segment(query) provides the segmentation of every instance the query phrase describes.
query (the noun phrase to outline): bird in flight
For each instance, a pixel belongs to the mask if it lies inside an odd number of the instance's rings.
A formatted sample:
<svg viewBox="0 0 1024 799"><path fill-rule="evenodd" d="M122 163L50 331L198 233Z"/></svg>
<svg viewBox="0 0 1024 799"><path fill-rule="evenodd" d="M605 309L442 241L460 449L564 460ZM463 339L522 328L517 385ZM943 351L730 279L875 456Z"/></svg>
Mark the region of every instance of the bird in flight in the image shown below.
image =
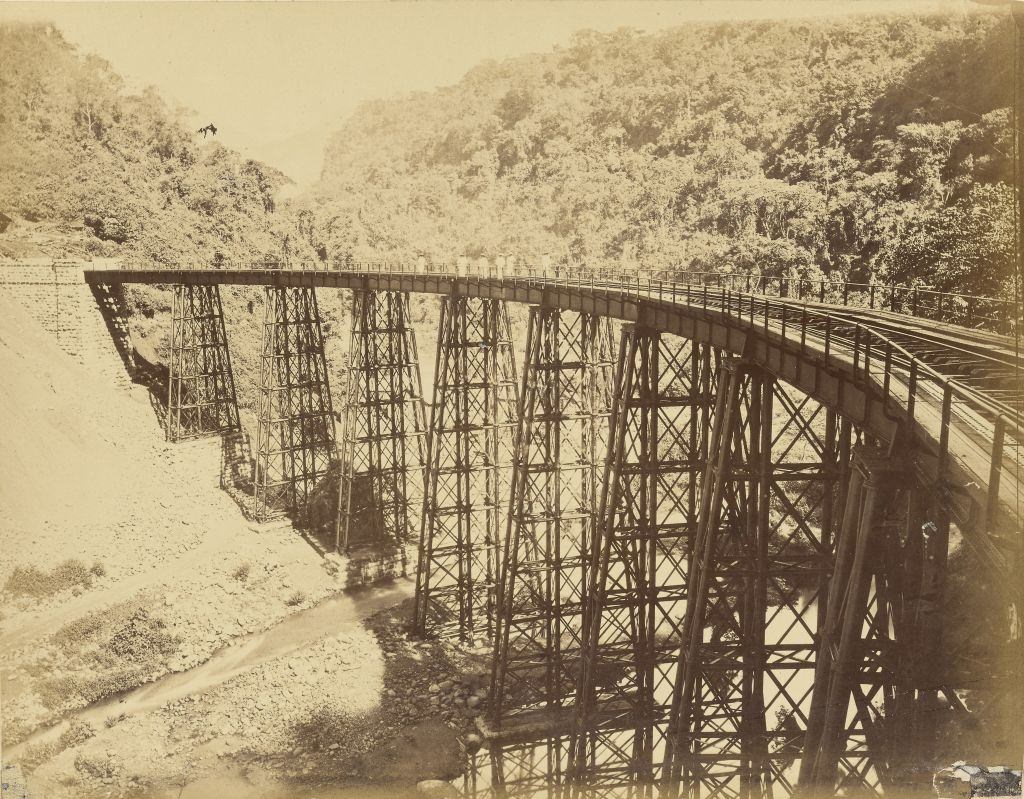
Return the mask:
<svg viewBox="0 0 1024 799"><path fill-rule="evenodd" d="M214 135L218 134L217 133L217 129L212 122L206 126L199 128L197 132L203 134L205 139L207 133Z"/></svg>

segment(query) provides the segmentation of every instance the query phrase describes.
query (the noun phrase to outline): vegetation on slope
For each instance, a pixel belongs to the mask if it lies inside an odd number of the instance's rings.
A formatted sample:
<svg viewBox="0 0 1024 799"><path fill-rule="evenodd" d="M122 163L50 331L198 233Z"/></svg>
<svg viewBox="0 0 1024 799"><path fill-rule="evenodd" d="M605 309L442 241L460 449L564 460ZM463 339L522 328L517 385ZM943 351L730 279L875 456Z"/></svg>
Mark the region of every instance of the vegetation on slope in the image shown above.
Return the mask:
<svg viewBox="0 0 1024 799"><path fill-rule="evenodd" d="M43 249L43 255L121 257L126 260L162 263L205 263L280 257L281 241L289 232L289 222L275 214L274 192L288 179L274 168L241 157L211 139L206 140L183 124L183 111L170 109L154 90L129 95L119 77L100 57L79 54L52 25L0 25L0 209L16 223L42 223L67 233Z"/></svg>
<svg viewBox="0 0 1024 799"><path fill-rule="evenodd" d="M320 185L310 203L317 216L311 237L332 258L410 257L420 253L441 261L459 254L518 253L532 258L546 251L592 266L640 263L644 267L743 270L899 281L945 289L993 292L1002 288L1012 250L1010 91L1012 25L1004 15L855 17L818 21L693 25L654 35L580 32L564 50L478 66L454 87L365 105L335 135L328 148Z"/></svg>
<svg viewBox="0 0 1024 799"><path fill-rule="evenodd" d="M289 242L299 238L310 215L277 208L274 194L288 179L276 169L242 157L184 124L184 111L169 108L154 89L131 95L111 67L97 56L79 54L52 25L0 25L0 206L0 211L14 223L0 238L0 256L118 257L127 263L217 265L234 262L280 261L295 251ZM260 347L261 291L255 287L222 292L239 397L244 409L254 407ZM171 294L165 287L129 286L126 295L131 309L133 342L143 359L168 364ZM340 304L335 294L320 293L330 353L338 344Z"/></svg>

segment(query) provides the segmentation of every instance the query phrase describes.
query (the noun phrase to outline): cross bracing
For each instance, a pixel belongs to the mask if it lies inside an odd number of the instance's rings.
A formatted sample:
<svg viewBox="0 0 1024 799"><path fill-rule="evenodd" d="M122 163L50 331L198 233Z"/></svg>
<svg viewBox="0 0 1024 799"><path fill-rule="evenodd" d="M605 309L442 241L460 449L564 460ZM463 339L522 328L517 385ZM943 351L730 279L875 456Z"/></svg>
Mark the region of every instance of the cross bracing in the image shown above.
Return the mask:
<svg viewBox="0 0 1024 799"><path fill-rule="evenodd" d="M256 515L262 519L283 511L302 512L331 469L335 451L334 418L318 307L314 289L268 287L266 291L260 373L255 493Z"/></svg>
<svg viewBox="0 0 1024 799"><path fill-rule="evenodd" d="M810 707L820 610L818 600L831 564L835 522L834 507L851 429L812 401L797 397L753 363L729 359L720 370L712 433L689 569L686 610L683 616L664 770L664 793L697 797L734 797L793 792L797 775L795 766Z"/></svg>
<svg viewBox="0 0 1024 799"><path fill-rule="evenodd" d="M376 545L397 548L404 562L405 547L419 540L423 496L424 442L426 428L416 338L409 319L408 293L381 291L358 291L354 292L344 411L344 433L342 438L337 525L337 545L342 552L356 546Z"/></svg>
<svg viewBox="0 0 1024 799"><path fill-rule="evenodd" d="M509 511L498 596L499 601L491 710L494 721L500 724L505 714L540 708L558 708L571 700L575 692L581 642L582 604L587 584L596 515L598 465L606 449L613 347L608 321L586 314L565 314L543 307L533 307L530 313L524 371L522 379Z"/></svg>
<svg viewBox="0 0 1024 799"><path fill-rule="evenodd" d="M501 543L507 519L516 413L517 387L510 327L504 302L451 295L442 301L435 370L435 384L427 446L426 485L414 621L415 630L423 634L452 634L464 640L493 637L497 576L501 555Z"/></svg>
<svg viewBox="0 0 1024 799"><path fill-rule="evenodd" d="M166 432L168 440L175 441L207 435L228 433L240 429L234 382L218 286L196 286L175 284L173 290L170 341L171 345Z"/></svg>
<svg viewBox="0 0 1024 799"><path fill-rule="evenodd" d="M699 479L706 461L713 400L714 356L711 349L649 329L623 328L618 354L610 432L598 513L598 534L583 621L583 651L577 708L574 768L581 778L586 769L590 730L631 726L630 757L624 760L635 783L653 786L664 747L664 736L680 639L679 627L686 601L687 562L696 530Z"/></svg>

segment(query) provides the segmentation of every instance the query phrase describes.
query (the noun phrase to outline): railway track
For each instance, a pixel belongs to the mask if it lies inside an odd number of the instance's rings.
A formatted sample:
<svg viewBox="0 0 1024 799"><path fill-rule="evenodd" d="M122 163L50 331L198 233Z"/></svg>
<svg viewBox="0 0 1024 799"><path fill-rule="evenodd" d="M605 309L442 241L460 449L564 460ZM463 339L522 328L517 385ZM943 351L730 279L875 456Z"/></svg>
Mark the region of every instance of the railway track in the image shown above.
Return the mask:
<svg viewBox="0 0 1024 799"><path fill-rule="evenodd" d="M839 306L825 306L834 316L861 322L870 322L871 327L919 358L937 371L985 395L1004 406L1007 413L1018 414L1022 411L1021 379L1024 374L1024 360L1013 339L986 331L971 330L880 311L860 311L853 313Z"/></svg>
<svg viewBox="0 0 1024 799"><path fill-rule="evenodd" d="M917 441L915 451L928 457L924 467L937 487L957 493L946 501L962 527L971 527L980 546L988 548L997 536L1018 542L1022 484L1021 361L1013 338L884 310L742 293L726 288L651 280L635 274L608 279L582 271L557 276L526 270L511 273L498 266L472 274L446 266L429 268L371 264L343 268L290 269L254 267L209 269L125 268L84 271L89 283L211 284L325 287L446 294L452 290L526 303L553 301L567 308L602 308L598 312L632 320L642 309L637 300L656 300L669 327L684 320L701 320L751 334L784 366L795 359L812 368L834 368L848 389L881 407L884 418L904 420ZM885 438L888 425L876 413L874 433ZM1016 557L991 559L1004 570Z"/></svg>

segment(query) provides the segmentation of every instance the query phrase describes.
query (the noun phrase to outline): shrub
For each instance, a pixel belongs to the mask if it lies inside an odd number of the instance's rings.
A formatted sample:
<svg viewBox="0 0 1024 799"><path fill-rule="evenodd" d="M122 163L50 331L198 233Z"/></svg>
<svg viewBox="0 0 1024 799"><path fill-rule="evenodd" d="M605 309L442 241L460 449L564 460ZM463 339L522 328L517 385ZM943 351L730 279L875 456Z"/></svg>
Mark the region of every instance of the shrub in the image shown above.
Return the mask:
<svg viewBox="0 0 1024 799"><path fill-rule="evenodd" d="M250 565L248 562L244 562L237 567L232 574L232 577L236 580L242 582L246 581L250 571Z"/></svg>
<svg viewBox="0 0 1024 799"><path fill-rule="evenodd" d="M58 746L56 741L50 741L37 744L27 745L18 763L27 772L32 772L40 765L58 754Z"/></svg>
<svg viewBox="0 0 1024 799"><path fill-rule="evenodd" d="M151 661L156 656L162 657L175 653L181 641L179 637L171 635L165 631L166 624L162 619L151 618L147 610L139 608L123 625L116 630L111 638L103 647L119 658L126 659L135 663L145 663Z"/></svg>
<svg viewBox="0 0 1024 799"><path fill-rule="evenodd" d="M75 758L74 766L77 771L87 774L95 778L100 779L116 776L119 769L119 764L100 753L81 753Z"/></svg>
<svg viewBox="0 0 1024 799"><path fill-rule="evenodd" d="M37 692L43 705L49 709L54 710L61 708L69 699L82 695L85 682L80 676L72 674L61 674L61 675L44 679L38 683Z"/></svg>
<svg viewBox="0 0 1024 799"><path fill-rule="evenodd" d="M51 596L65 590L83 587L91 587L93 574L82 562L76 559L67 559L47 573L35 566L15 566L4 585L4 591L16 597L28 596L36 598Z"/></svg>
<svg viewBox="0 0 1024 799"><path fill-rule="evenodd" d="M70 723L68 728L62 732L58 740L58 746L61 751L80 744L93 737L97 733L91 724L83 720L73 719Z"/></svg>
<svg viewBox="0 0 1024 799"><path fill-rule="evenodd" d="M285 600L286 605L291 606L297 606L303 604L307 598L304 592L300 590L297 590Z"/></svg>
<svg viewBox="0 0 1024 799"><path fill-rule="evenodd" d="M105 576L106 572L105 566L99 561L94 561L92 565L90 566L89 571L91 574L97 577L101 577Z"/></svg>

